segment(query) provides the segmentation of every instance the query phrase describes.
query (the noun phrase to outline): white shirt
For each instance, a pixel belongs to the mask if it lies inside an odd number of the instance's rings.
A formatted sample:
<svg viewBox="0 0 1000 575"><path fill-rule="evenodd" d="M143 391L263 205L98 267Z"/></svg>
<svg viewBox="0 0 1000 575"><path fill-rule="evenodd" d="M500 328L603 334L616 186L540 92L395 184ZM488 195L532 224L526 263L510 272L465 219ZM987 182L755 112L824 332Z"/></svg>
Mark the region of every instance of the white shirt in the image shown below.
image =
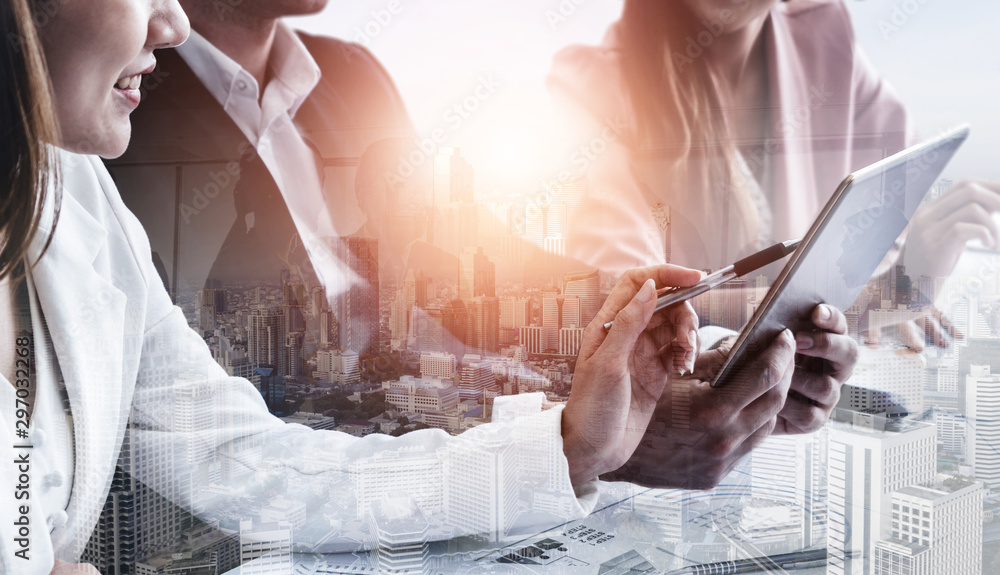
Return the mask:
<svg viewBox="0 0 1000 575"><path fill-rule="evenodd" d="M256 78L194 30L187 42L176 49L178 53L243 133L271 174L284 199L300 237L309 254L315 270L326 289L329 298L345 291L350 279L357 279L336 258L328 240L322 239L337 237L323 194L322 165L313 149L304 139L294 124L295 114L320 81L321 71L306 47L291 29L280 22L277 27L268 65L272 76L262 95ZM254 214L247 214L246 226L248 230L254 226Z"/></svg>
<svg viewBox="0 0 1000 575"><path fill-rule="evenodd" d="M10 443L15 446L28 446L14 450L19 454L27 454L30 464L29 499L19 501L40 507L49 531L66 523L74 476L74 455L75 447L72 418L68 413L68 399L52 347L52 343L39 307L29 268L27 275L35 372L30 379L34 403L30 414L27 437L19 437L16 412L24 404L18 404L16 390L4 375L0 374L0 421ZM15 315L24 312L15 308Z"/></svg>

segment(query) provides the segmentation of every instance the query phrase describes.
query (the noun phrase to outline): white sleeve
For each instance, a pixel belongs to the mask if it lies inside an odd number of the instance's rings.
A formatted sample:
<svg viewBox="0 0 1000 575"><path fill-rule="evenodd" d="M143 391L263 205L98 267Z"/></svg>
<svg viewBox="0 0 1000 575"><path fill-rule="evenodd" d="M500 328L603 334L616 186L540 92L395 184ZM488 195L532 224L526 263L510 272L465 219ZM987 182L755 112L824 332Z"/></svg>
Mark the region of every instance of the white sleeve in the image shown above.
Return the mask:
<svg viewBox="0 0 1000 575"><path fill-rule="evenodd" d="M149 262L148 316L163 318L147 326L133 403L129 436L133 475L149 489L208 520L237 521L261 514L261 508L247 508L247 500L272 505L267 515L281 517L275 506L288 505L288 520L294 524L299 513L309 515L308 528L296 529L295 544L319 551L340 552L370 547L378 542L366 539L367 526L384 503L411 505L414 521L420 522L429 540L466 535L502 536L511 530L545 529L589 513L596 502L595 483L577 487L575 494L562 448L561 406L542 412L542 394L497 399L494 421L454 436L435 428L395 437L375 433L361 438L334 431L314 431L301 425L287 424L270 414L258 390L246 379L229 377L213 358L204 340L188 326L180 309L173 306Z"/></svg>

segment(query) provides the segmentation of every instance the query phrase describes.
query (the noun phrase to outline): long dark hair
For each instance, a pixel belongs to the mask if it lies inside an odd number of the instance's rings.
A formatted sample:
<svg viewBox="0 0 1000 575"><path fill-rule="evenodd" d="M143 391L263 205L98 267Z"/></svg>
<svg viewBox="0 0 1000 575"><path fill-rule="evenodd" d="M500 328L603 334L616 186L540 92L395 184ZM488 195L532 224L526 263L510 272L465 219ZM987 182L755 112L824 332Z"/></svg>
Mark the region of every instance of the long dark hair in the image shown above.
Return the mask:
<svg viewBox="0 0 1000 575"><path fill-rule="evenodd" d="M48 74L37 28L33 19L32 0L0 0L0 29L2 46L0 53L0 179L0 278L10 275L22 262L37 231L47 194L58 179L51 144L57 143L58 131ZM60 197L57 190L56 200L57 214Z"/></svg>
<svg viewBox="0 0 1000 575"><path fill-rule="evenodd" d="M725 120L717 75L703 55L689 56L690 42L698 49L698 36L707 32L705 26L685 6L683 2L662 0L626 0L619 31L622 54L622 71L635 122L634 149L671 162L686 193L685 203L696 212L724 209L735 211L747 240L755 239L759 225L757 209L751 197L743 190L736 148Z"/></svg>

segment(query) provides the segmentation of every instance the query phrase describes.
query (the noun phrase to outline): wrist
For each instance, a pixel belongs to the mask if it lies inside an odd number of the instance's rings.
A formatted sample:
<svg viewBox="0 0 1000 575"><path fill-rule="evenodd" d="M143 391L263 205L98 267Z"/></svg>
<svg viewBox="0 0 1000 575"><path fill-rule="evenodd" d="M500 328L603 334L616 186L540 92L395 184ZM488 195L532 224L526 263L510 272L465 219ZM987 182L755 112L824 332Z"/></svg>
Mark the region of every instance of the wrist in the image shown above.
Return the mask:
<svg viewBox="0 0 1000 575"><path fill-rule="evenodd" d="M563 453L567 460L570 478L573 485L579 485L597 479L599 475L611 470L603 462L601 457L597 454L592 444L585 440L572 423L571 418L567 417L564 410L562 421Z"/></svg>

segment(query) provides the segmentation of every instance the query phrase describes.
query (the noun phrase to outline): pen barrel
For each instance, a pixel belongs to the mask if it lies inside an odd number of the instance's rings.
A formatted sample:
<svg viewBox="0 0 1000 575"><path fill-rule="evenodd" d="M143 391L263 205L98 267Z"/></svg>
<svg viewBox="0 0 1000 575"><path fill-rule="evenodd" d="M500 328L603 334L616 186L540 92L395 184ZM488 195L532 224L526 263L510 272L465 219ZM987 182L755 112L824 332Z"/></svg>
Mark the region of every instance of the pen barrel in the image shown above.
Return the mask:
<svg viewBox="0 0 1000 575"><path fill-rule="evenodd" d="M739 260L732 265L737 278L778 260L795 250L783 244L779 243L769 247L746 258Z"/></svg>

